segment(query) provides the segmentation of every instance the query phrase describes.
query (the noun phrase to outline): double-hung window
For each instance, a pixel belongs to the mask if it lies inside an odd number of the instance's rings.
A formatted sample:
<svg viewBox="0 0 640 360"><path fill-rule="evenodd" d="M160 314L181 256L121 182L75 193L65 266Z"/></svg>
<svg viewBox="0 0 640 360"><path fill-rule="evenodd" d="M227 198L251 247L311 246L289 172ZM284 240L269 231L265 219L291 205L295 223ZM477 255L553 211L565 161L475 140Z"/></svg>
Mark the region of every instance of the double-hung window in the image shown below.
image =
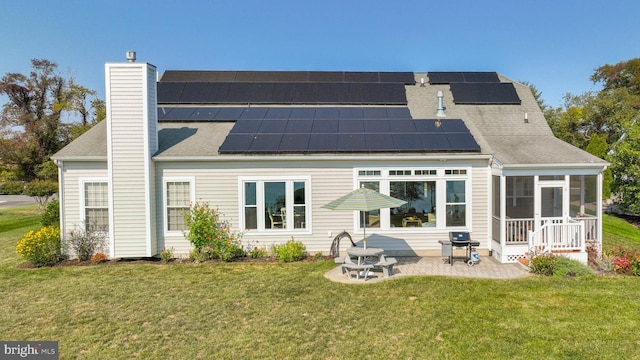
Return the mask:
<svg viewBox="0 0 640 360"><path fill-rule="evenodd" d="M309 225L309 181L306 177L299 179L242 179L243 204L243 227L247 230L270 231L293 231L307 229Z"/></svg>
<svg viewBox="0 0 640 360"><path fill-rule="evenodd" d="M163 184L164 198L165 204L164 208L165 228L165 232L176 232L185 230L186 228L184 221L184 214L189 211L190 204L194 202L194 182L193 178L165 178Z"/></svg>
<svg viewBox="0 0 640 360"><path fill-rule="evenodd" d="M81 217L84 223L86 231L96 231L109 233L109 212L108 189L108 181L100 179L81 179L81 197L82 201L81 206Z"/></svg>

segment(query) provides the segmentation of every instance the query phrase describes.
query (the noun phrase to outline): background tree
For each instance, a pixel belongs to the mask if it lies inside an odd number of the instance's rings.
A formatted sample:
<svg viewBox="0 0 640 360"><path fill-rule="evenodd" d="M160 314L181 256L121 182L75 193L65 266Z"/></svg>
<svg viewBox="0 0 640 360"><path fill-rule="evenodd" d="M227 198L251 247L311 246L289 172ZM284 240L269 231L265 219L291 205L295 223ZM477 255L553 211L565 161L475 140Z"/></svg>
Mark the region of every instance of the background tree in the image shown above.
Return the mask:
<svg viewBox="0 0 640 360"><path fill-rule="evenodd" d="M75 84L72 77L66 78L59 74L55 63L45 59L33 59L31 63L32 71L27 75L16 73L8 73L0 79L0 94L5 94L8 98L8 102L4 104L0 113L0 151L3 168L15 167L18 177L24 180L30 180L38 177L38 166L49 160L50 156L64 146L76 136L72 131L74 125L62 123L63 114L78 114L81 120L80 126L89 126L89 111L86 105L90 98L95 97L95 92ZM92 100L89 109L96 103L94 122L99 120L101 101Z"/></svg>

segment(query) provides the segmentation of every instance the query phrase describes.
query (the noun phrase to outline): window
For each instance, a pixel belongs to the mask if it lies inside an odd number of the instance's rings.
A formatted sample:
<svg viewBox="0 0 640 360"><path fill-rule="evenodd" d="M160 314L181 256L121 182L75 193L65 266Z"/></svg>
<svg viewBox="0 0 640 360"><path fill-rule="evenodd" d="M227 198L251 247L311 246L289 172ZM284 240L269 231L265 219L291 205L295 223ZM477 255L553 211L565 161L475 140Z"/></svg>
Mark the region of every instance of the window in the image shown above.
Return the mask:
<svg viewBox="0 0 640 360"><path fill-rule="evenodd" d="M169 178L164 180L165 206L165 230L169 232L176 232L186 230L186 227L184 221L184 214L189 211L190 205L194 200L193 179L173 179Z"/></svg>
<svg viewBox="0 0 640 360"><path fill-rule="evenodd" d="M462 180L446 181L446 227L465 226L466 222L466 202L465 181Z"/></svg>
<svg viewBox="0 0 640 360"><path fill-rule="evenodd" d="M109 232L109 213L108 190L108 182L104 181L85 180L82 181L83 201L83 212L82 217L87 231L92 231Z"/></svg>
<svg viewBox="0 0 640 360"><path fill-rule="evenodd" d="M242 185L244 194L243 199L244 229L263 231L289 231L306 229L308 225L308 207L309 192L308 180L304 179L297 180L243 180Z"/></svg>
<svg viewBox="0 0 640 360"><path fill-rule="evenodd" d="M469 198L467 182L469 178L469 171L465 168L390 168L381 170L374 174L364 170L355 170L358 178L357 186L372 189L399 199L405 200L406 204L400 207L360 213L359 225L361 229L366 222L367 228L396 229L425 228L467 227L469 215L466 211L469 205L467 199Z"/></svg>

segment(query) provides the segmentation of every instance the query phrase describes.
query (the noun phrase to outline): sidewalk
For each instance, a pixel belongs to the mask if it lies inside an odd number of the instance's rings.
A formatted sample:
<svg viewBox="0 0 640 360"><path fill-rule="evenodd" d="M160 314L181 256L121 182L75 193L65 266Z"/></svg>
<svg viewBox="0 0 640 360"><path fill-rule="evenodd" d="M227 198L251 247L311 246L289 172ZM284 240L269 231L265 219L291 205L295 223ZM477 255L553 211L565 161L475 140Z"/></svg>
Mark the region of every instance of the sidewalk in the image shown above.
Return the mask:
<svg viewBox="0 0 640 360"><path fill-rule="evenodd" d="M0 195L0 209L4 208L8 208L24 206L35 204L36 202L34 198L24 195Z"/></svg>
<svg viewBox="0 0 640 360"><path fill-rule="evenodd" d="M388 278L383 278L381 272L377 271L372 273L366 281L360 280L351 280L342 274L340 267L338 265L333 269L326 273L325 277L335 282L350 283L373 283L387 280L391 280L406 276L424 275L490 279L514 279L529 276L530 274L524 266L518 263L504 264L500 263L495 259L491 257L481 257L479 262L473 266L469 266L465 263L458 261L454 262L453 266L444 262L442 257L396 257L398 263L394 268L394 272L392 276Z"/></svg>

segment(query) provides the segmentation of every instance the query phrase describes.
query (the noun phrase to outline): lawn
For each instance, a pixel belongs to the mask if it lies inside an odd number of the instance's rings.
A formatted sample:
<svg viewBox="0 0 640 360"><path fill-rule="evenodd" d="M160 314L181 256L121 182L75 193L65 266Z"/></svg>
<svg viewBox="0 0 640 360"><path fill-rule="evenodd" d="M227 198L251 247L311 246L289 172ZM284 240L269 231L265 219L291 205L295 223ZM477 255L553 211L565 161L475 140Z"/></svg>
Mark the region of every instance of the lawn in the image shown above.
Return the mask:
<svg viewBox="0 0 640 360"><path fill-rule="evenodd" d="M325 261L285 264L269 263L131 264L35 269L21 269L13 247L20 236L37 223L0 233L0 340L59 340L61 358L99 359L126 358L162 359L229 358L337 359L354 358L448 359L627 358L638 358L637 335L640 331L640 279L636 277L606 276L573 279L549 278L535 276L514 280L482 280L422 276L362 285L332 283L322 276L335 265Z"/></svg>

